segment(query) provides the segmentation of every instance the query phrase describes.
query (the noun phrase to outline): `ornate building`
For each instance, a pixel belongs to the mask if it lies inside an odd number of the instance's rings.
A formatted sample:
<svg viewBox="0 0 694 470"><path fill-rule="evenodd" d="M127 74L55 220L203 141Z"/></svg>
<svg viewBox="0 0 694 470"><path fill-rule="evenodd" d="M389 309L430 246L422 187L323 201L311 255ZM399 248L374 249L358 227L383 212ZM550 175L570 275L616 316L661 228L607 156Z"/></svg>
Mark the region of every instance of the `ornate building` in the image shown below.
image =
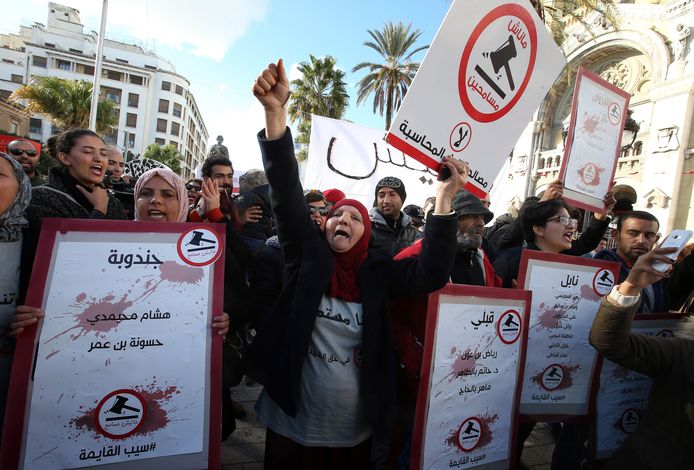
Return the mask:
<svg viewBox="0 0 694 470"><path fill-rule="evenodd" d="M540 194L558 174L563 156L563 132L569 124L576 70L583 65L632 95L629 107L633 118L640 126L632 145L623 151L618 161L615 190L617 197L633 200L635 208L649 211L659 218L662 233L667 233L674 228L694 228L694 157L694 140L692 116L694 111L694 53L690 47L690 33L694 23L694 0L638 1L617 3L619 15L618 30L594 13L586 18L589 28L577 23L568 27L568 38L562 46L569 65L569 72L559 78L541 105L516 145L510 163L506 169L511 184L499 194L508 203L519 203L526 195Z"/></svg>

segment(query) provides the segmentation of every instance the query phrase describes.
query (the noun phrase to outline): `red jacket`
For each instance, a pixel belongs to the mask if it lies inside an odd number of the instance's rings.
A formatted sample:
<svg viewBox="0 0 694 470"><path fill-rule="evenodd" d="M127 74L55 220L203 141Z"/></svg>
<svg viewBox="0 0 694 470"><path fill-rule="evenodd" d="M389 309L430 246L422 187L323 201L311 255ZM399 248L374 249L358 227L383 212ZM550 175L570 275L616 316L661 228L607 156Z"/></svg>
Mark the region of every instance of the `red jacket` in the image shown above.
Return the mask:
<svg viewBox="0 0 694 470"><path fill-rule="evenodd" d="M428 295L424 295L411 298L402 298L391 301L391 320L395 342L399 354L400 362L410 382L412 397L416 397L420 375L426 326ZM486 253L483 252L483 267L485 275L485 287L501 287L502 280L496 275L492 265ZM421 239L397 254L394 259L400 259L419 256L421 249Z"/></svg>

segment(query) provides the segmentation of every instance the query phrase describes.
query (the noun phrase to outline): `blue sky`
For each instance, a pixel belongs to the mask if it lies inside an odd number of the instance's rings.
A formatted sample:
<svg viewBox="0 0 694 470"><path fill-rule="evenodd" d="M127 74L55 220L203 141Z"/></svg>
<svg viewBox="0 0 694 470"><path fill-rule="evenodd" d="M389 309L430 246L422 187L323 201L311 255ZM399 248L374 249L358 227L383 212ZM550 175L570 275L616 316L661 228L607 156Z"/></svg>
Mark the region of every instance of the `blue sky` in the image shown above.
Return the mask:
<svg viewBox="0 0 694 470"><path fill-rule="evenodd" d="M373 114L371 103L356 105L356 84L365 72L351 73L352 66L363 61L379 61L377 54L362 44L370 38L367 29L378 29L387 21L403 21L422 31L418 45L430 44L450 5L449 0L354 0L349 2L305 0L203 0L196 2L185 0L110 0L107 32L123 35L144 42L173 63L177 71L188 78L212 140L219 134L223 135L237 168L244 169L261 166L254 134L263 126L262 111L249 92L254 78L270 62L282 56L288 68L308 59L310 53L320 57L328 54L335 57L339 68L345 71L351 103L344 118L372 128L384 128L384 118ZM19 23L46 22L47 2L43 0L25 0L13 3L3 21L2 32L17 32ZM98 30L101 0L63 0L56 2L80 9L83 25ZM424 52L417 55L418 61L424 57Z"/></svg>

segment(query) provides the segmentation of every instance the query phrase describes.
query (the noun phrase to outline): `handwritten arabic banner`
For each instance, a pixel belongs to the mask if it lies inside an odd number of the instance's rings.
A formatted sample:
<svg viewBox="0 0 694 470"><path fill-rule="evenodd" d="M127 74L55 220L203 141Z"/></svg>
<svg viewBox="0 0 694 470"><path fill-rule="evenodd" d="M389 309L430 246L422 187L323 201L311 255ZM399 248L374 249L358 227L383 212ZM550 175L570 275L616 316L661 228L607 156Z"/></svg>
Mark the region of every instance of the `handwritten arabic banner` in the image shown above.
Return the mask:
<svg viewBox="0 0 694 470"><path fill-rule="evenodd" d="M521 413L541 419L551 415L557 419L587 415L590 395L596 362L596 353L588 341L588 335L602 297L610 292L619 271L618 263L548 253L525 249L522 254L519 272L519 286L533 292L528 339L528 345L521 398Z"/></svg>
<svg viewBox="0 0 694 470"><path fill-rule="evenodd" d="M313 115L307 164L303 182L304 187L321 189L340 188L350 198L357 199L368 207L373 206L375 185L382 177L393 176L400 178L405 184L407 191L407 204L413 203L421 206L426 198L435 195L437 173L383 141L384 131L334 119Z"/></svg>
<svg viewBox="0 0 694 470"><path fill-rule="evenodd" d="M413 438L413 468L431 469L436 468L509 468L514 459L518 401L521 384L522 361L527 341L527 310L532 295L526 291L465 286L449 284L442 290L430 296L420 388L418 396Z"/></svg>
<svg viewBox="0 0 694 470"><path fill-rule="evenodd" d="M476 3L458 0L453 2L389 130L387 142L438 172L443 156L454 156L469 163L471 174L467 189L481 197L488 193L495 178L514 145L566 62L561 50L557 47L531 5L525 1L491 0Z"/></svg>
<svg viewBox="0 0 694 470"><path fill-rule="evenodd" d="M595 401L595 419L593 425L594 431L591 436L591 452L593 460L609 459L637 428L647 409L652 380L646 376L601 358ZM630 332L649 336L672 337L682 316L666 314L636 316Z"/></svg>
<svg viewBox="0 0 694 470"><path fill-rule="evenodd" d="M216 263L223 249L223 230L212 225L192 227L182 223L109 222L46 219L43 227L28 299L32 305L42 306L46 316L39 326L19 337L9 400L14 405L7 415L0 462L2 468L42 469L77 468L109 464L115 468L151 468L155 464L175 469L208 467L218 460L219 432L220 349L217 335L213 341L210 328L212 312L221 312L223 263ZM28 377L35 360L34 374Z"/></svg>
<svg viewBox="0 0 694 470"><path fill-rule="evenodd" d="M573 100L571 119L560 176L564 183L564 198L574 205L597 212L604 211L603 197L607 192L613 180L621 148L621 138L626 119L630 95L582 67L578 71Z"/></svg>

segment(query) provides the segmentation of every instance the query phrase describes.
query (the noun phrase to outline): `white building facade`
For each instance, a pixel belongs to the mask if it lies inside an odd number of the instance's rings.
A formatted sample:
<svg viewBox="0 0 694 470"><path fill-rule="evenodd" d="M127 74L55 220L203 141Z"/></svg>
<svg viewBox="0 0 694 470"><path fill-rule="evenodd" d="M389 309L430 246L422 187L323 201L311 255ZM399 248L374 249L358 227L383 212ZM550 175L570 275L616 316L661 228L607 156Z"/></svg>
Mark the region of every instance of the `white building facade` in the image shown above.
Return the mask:
<svg viewBox="0 0 694 470"><path fill-rule="evenodd" d="M623 151L617 165L615 193L617 197L635 200L634 209L650 211L660 220L662 234L666 234L674 228L694 229L694 137L692 116L694 112L694 52L690 46L690 33L694 25L694 2L690 0L636 0L618 3L619 20L618 31L595 14L587 16L587 22L591 25L590 32L579 24L572 25L567 31L569 38L562 46L571 69L570 77L561 76L541 105L514 148L510 163L505 169L509 181L498 193L502 202L495 206L499 214L510 204L517 204L529 195L538 195L557 177L563 156L562 131L567 128L570 116L576 70L580 64L632 95L629 108L640 129L631 148Z"/></svg>
<svg viewBox="0 0 694 470"><path fill-rule="evenodd" d="M119 108L119 126L104 138L109 142L134 155L141 154L149 144L174 145L183 156L182 176L190 177L205 158L207 153L208 132L186 78L176 73L171 63L139 45L116 41L107 37L105 41L100 88L101 99L113 101ZM56 76L61 78L93 81L98 34L94 31L85 32L77 9L49 2L47 26L40 23L20 27L19 34L0 34L0 98L6 99L16 89L29 82L36 76ZM35 115L30 120L30 138L44 142L57 130L45 116Z"/></svg>

